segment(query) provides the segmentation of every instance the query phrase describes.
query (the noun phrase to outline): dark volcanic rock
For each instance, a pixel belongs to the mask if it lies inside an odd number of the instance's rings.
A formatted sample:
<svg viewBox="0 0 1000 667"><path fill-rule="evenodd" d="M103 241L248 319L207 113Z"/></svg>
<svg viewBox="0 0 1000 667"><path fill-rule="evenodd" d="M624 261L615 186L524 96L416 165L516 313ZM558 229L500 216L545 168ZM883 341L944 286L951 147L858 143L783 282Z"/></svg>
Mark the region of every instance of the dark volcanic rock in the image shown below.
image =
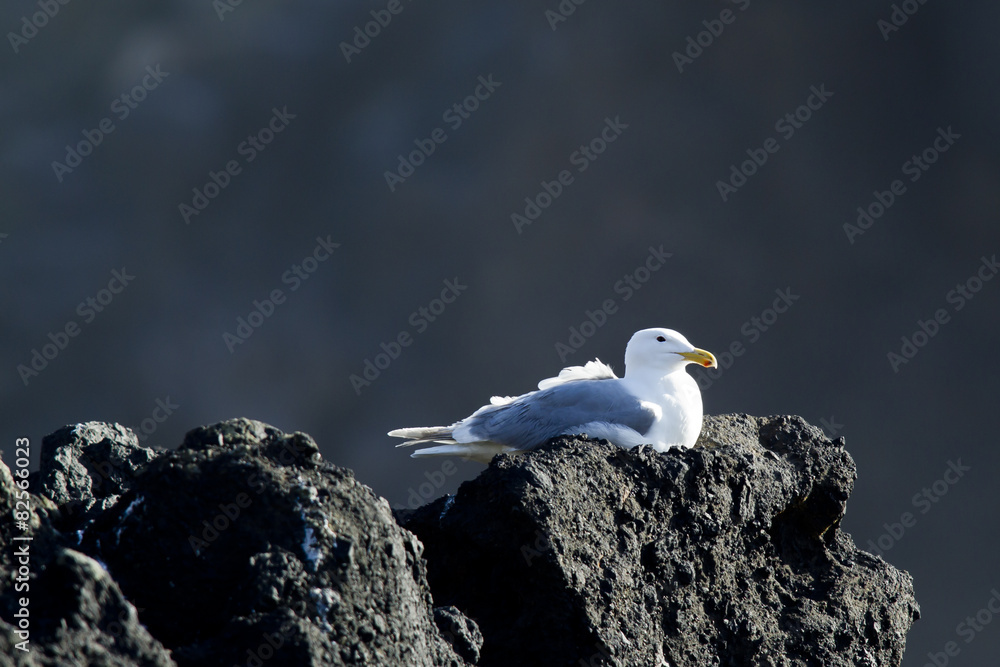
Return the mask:
<svg viewBox="0 0 1000 667"><path fill-rule="evenodd" d="M143 665L150 667L176 667L169 653L139 622L135 607L126 600L118 587L97 561L71 549L62 549L40 571L30 590L34 604L29 610L36 623L31 640L30 649L17 664L61 667L72 665L109 666ZM11 630L0 633L0 651L11 656L17 656L19 652L13 645L20 640Z"/></svg>
<svg viewBox="0 0 1000 667"><path fill-rule="evenodd" d="M0 558L0 665L63 667L67 665L175 667L166 649L139 623L136 610L124 597L116 584L98 562L66 546L76 542L75 535L61 533L56 527L64 520L54 502L46 497L34 495L17 486L7 466L0 460L0 541L4 546Z"/></svg>
<svg viewBox="0 0 1000 667"><path fill-rule="evenodd" d="M564 438L517 457L501 456L457 494L398 517L423 543L396 522L388 505L345 470L321 461L313 439L243 418L195 429L174 453L141 449L130 431L114 424L90 423L62 429L44 440L42 470L33 480L42 494L30 495L0 462L0 537L7 546L30 533L31 561L20 574L14 547L0 552L0 665L224 665L547 666L898 665L909 626L918 615L910 578L876 557L859 551L839 527L856 471L844 448L798 418L707 417L699 447L663 455L647 448L625 451L598 441ZM31 654L16 650L17 635L18 577L30 584ZM31 507L15 521L13 511L18 500Z"/></svg>
<svg viewBox="0 0 1000 667"><path fill-rule="evenodd" d="M403 523L423 540L435 601L456 607L477 621L485 638L479 665L643 665L679 667L722 665L784 665L867 666L900 664L909 625L919 616L909 575L860 550L839 527L855 477L855 465L840 441L832 442L799 418L707 417L700 444L688 451L660 454L646 447L626 451L598 442L563 437L522 456L499 456L479 478L463 484L455 498L443 498L410 514Z"/></svg>
<svg viewBox="0 0 1000 667"><path fill-rule="evenodd" d="M456 652L469 662L474 664L478 662L483 642L483 636L477 624L454 606L434 608L434 619L446 640L452 645Z"/></svg>
<svg viewBox="0 0 1000 667"><path fill-rule="evenodd" d="M122 425L99 422L88 422L66 426L43 438L41 448L39 480L46 496L60 506L76 501L88 509L98 500L117 496L129 489L139 469L155 458L157 454L151 449L140 446L134 433Z"/></svg>
<svg viewBox="0 0 1000 667"><path fill-rule="evenodd" d="M273 664L278 665L464 665L435 627L420 542L394 522L388 503L354 480L351 472L322 462L312 438L300 433L288 435L259 422L239 419L191 431L177 451L162 455L146 467L120 502L87 529L82 547L101 557L127 597L143 610L139 616L153 635L171 649L179 665Z"/></svg>

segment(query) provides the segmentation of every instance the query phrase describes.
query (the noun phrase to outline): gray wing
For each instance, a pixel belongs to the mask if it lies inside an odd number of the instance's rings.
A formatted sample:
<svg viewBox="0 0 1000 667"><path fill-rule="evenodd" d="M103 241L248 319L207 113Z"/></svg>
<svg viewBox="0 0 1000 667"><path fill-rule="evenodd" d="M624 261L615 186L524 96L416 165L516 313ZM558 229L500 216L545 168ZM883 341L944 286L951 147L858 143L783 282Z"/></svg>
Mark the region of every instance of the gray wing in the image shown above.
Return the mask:
<svg viewBox="0 0 1000 667"><path fill-rule="evenodd" d="M481 440L486 440L522 449L534 447L579 425L599 421L626 426L641 434L648 432L655 420L655 412L641 404L640 400L625 390L617 380L582 380L570 382L527 394L508 404L471 416L467 421L470 434Z"/></svg>

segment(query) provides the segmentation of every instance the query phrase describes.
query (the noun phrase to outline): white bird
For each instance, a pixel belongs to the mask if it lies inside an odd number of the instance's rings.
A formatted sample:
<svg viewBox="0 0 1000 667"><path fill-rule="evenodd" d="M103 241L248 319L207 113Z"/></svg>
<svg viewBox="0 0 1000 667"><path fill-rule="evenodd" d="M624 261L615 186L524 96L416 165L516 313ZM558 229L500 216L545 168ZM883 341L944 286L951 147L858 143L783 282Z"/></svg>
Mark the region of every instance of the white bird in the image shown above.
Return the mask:
<svg viewBox="0 0 1000 667"><path fill-rule="evenodd" d="M403 428L390 431L388 436L408 438L400 447L435 442L437 446L415 450L412 457L459 456L486 463L497 453L530 449L560 435L583 435L605 439L625 449L646 443L662 453L671 447L690 448L700 435L703 416L701 393L697 383L685 370L687 363L696 363L707 368L717 368L716 358L709 352L693 347L684 336L671 329L651 328L635 332L625 349L625 378L618 378L610 367L597 360L563 369L557 377L545 379L538 383L539 390L514 397L496 397L469 416L449 426Z"/></svg>

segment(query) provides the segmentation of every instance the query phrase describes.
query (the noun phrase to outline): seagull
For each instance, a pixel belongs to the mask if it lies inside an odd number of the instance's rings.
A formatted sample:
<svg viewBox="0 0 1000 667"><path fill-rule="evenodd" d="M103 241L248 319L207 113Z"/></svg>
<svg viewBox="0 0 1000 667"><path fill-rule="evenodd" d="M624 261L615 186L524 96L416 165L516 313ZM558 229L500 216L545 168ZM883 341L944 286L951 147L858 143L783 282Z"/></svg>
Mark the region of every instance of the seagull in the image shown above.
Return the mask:
<svg viewBox="0 0 1000 667"><path fill-rule="evenodd" d="M489 403L467 417L449 426L403 428L390 431L387 435L408 439L397 447L427 444L437 445L413 451L412 457L458 456L484 463L500 452L521 452L542 444L559 435L582 435L605 440L625 449L647 443L661 453L672 447L691 448L700 434L703 416L701 393L698 384L685 370L688 363L695 363L707 368L718 368L716 359L710 352L694 347L681 333L665 328L651 328L637 331L628 342L625 353L625 375L620 379L610 367L597 359L584 365L564 368L558 376L539 381L538 390L514 397L493 396Z"/></svg>

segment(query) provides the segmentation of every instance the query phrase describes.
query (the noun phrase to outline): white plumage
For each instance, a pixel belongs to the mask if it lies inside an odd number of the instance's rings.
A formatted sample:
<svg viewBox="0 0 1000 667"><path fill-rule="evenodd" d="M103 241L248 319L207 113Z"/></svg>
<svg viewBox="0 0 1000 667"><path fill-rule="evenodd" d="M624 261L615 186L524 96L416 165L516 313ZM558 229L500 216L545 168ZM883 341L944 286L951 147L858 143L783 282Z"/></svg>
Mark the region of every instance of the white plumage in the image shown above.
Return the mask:
<svg viewBox="0 0 1000 667"><path fill-rule="evenodd" d="M693 347L684 336L670 329L652 328L635 332L625 349L625 377L619 379L610 367L597 360L563 369L557 377L545 379L538 383L539 390L514 397L494 397L470 416L449 426L404 428L391 431L387 435L409 439L398 446L433 443L438 445L417 450L411 456L460 456L487 463L496 453L530 449L558 435L585 434L594 438L604 438L621 447L629 448L642 444L651 444L658 452L673 447L692 447L700 432L703 414L700 390L695 380L684 370L688 362L717 368L715 357L709 352Z"/></svg>

